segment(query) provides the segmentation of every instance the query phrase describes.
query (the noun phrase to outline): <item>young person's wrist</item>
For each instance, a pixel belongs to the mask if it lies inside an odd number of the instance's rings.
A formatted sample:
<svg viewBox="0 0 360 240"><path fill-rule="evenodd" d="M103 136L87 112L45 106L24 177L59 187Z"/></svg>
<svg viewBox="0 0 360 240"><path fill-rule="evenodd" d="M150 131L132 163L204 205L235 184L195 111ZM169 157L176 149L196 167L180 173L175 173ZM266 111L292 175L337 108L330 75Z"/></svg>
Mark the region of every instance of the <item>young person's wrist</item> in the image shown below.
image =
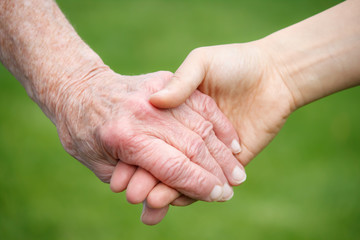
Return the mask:
<svg viewBox="0 0 360 240"><path fill-rule="evenodd" d="M359 2L355 1L347 1L337 6L294 25L274 33L260 40L265 47L274 62L275 68L283 77L284 82L288 87L294 98L296 108L300 107L331 94L360 84L360 70L359 66L360 53L359 40L360 28L356 21L360 15L356 9L359 8ZM346 16L343 12L347 12Z"/></svg>

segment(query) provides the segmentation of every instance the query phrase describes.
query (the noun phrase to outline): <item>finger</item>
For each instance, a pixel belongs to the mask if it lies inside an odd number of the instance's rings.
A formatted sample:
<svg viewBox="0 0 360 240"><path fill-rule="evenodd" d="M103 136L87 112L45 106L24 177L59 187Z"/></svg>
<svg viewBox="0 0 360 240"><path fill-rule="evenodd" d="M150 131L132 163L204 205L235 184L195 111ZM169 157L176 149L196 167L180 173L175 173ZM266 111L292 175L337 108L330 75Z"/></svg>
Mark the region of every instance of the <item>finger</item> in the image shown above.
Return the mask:
<svg viewBox="0 0 360 240"><path fill-rule="evenodd" d="M170 112L151 109L142 108L141 117L151 118L155 118L147 124L145 129L142 125L131 124L125 121L120 124L117 121L101 129L99 138L107 151L117 158L126 163L139 166L149 172L160 181L173 188L192 198L208 201L216 201L222 198L223 190L223 184L227 181L220 167L208 152L202 139L195 133L185 127L172 117ZM189 161L195 156L200 159L199 165L195 162ZM217 172L216 176L213 172Z"/></svg>
<svg viewBox="0 0 360 240"><path fill-rule="evenodd" d="M143 210L141 216L141 221L145 224L150 225L154 225L159 223L165 216L169 208L169 205L166 206L162 208L154 209L156 208L151 208L147 205L146 201L144 201L143 206Z"/></svg>
<svg viewBox="0 0 360 240"><path fill-rule="evenodd" d="M224 154L220 160L218 157L218 163L208 148L209 141L203 141L205 137L198 134L194 134L194 132L198 131L207 135L210 125L210 132L213 126L209 122L205 122L203 118L193 111L186 105L182 105L172 111L175 118L184 119L188 122L189 118L191 123L187 125L197 125L198 129L193 128L193 129L181 128L181 133L174 131L172 138L165 138L170 145L175 146L189 157L191 161L195 163L217 176L223 182L223 197L218 201L223 201L231 199L234 193L227 180L226 174L230 175L229 171L223 173L223 170L234 169L235 165L242 166L226 147L218 140L216 138L214 132L212 134L218 143L218 147L223 146L223 150L228 150L230 154L229 153L227 161L223 160ZM191 136L190 140L185 136ZM195 115L197 117L190 118ZM237 182L233 180L232 183Z"/></svg>
<svg viewBox="0 0 360 240"><path fill-rule="evenodd" d="M212 98L204 94L199 91L195 91L186 101L186 104L190 106L193 110L197 112L207 120L213 124L215 135L230 149L231 149L234 154L239 154L241 151L240 141L237 133L235 129L231 123L225 115L221 112L216 103Z"/></svg>
<svg viewBox="0 0 360 240"><path fill-rule="evenodd" d="M199 125L200 128L205 127L199 131L207 131L209 125L203 124L204 120L200 117L196 119L190 117L194 115L199 116L198 114L185 105L181 105L181 106L175 109L169 110L174 118L174 122L167 122L165 127L163 122L158 125L154 125L155 123L151 126L153 127L152 132L157 134L157 137L164 140L170 145L175 147L186 155L190 160L216 176L221 180L223 184L228 183L225 176L217 161L214 158L209 151L204 140L201 135L197 134L197 132L187 126L191 123L183 123L186 121L196 121L195 125ZM172 134L169 136L169 128ZM185 121L181 121L182 118Z"/></svg>
<svg viewBox="0 0 360 240"><path fill-rule="evenodd" d="M147 203L149 207L154 208L161 208L165 207L171 203L172 205L177 206L185 206L190 204L196 201L196 200L187 197L181 194L177 191L162 183L158 183L151 191L148 196L146 200Z"/></svg>
<svg viewBox="0 0 360 240"><path fill-rule="evenodd" d="M207 145L210 152L218 162L224 173L227 178L228 182L232 185L239 185L246 180L246 174L244 168L240 163L234 156L230 150L230 149L225 146L216 136L213 131L204 139ZM232 195L227 197L224 193L224 199L222 200L227 200L231 199Z"/></svg>
<svg viewBox="0 0 360 240"><path fill-rule="evenodd" d="M171 80L164 89L154 94L150 98L150 102L155 106L161 108L173 108L178 106L184 102L197 88L203 80L205 76L205 64L204 60L203 53L200 49L196 49L190 53L175 73Z"/></svg>
<svg viewBox="0 0 360 240"><path fill-rule="evenodd" d="M128 185L128 184L136 169L136 167L132 165L129 165L120 161L118 161L118 162L114 169L110 182L110 187L112 191L116 193L124 191Z"/></svg>
<svg viewBox="0 0 360 240"><path fill-rule="evenodd" d="M176 206L186 206L190 205L195 202L197 201L195 200L183 195L180 196L180 197L176 199L172 202L171 201L171 205Z"/></svg>
<svg viewBox="0 0 360 240"><path fill-rule="evenodd" d="M148 195L146 200L149 207L154 208L162 208L168 205L176 199L181 196L181 193L180 193L174 189L169 187L166 185L162 183L158 183L151 191Z"/></svg>
<svg viewBox="0 0 360 240"><path fill-rule="evenodd" d="M223 182L219 180L219 178L202 167L190 161L182 152L165 142L157 138L151 138L148 136L138 141L137 151L132 151L131 148L123 148L132 152L120 157L125 161L129 161L139 166L152 173L157 179L166 184L193 198L208 201L216 201L222 199L223 189Z"/></svg>
<svg viewBox="0 0 360 240"><path fill-rule="evenodd" d="M150 173L145 170L141 168L137 168L137 169L131 179L127 187L126 196L128 202L133 204L137 204L143 202L146 198L151 190L155 187L158 181L157 179L153 177Z"/></svg>
<svg viewBox="0 0 360 240"><path fill-rule="evenodd" d="M174 110L168 111L165 115L161 116L164 119L168 119L165 121L154 121L147 126L147 134L152 134L152 135L161 139L171 146L175 147L191 160L191 162L195 163L216 176L221 180L223 184L227 183L227 180L220 166L207 149L206 144L201 136L189 128L176 118L176 115L181 115L185 120L188 114L194 114L199 115L188 107L183 105ZM188 111L183 111L186 109ZM171 134L168 132L171 131Z"/></svg>
<svg viewBox="0 0 360 240"><path fill-rule="evenodd" d="M228 181L233 185L238 185L244 181L245 172L243 166L239 162L233 155L229 148L226 147L224 143L219 140L216 136L213 130L213 124L205 119L195 111L186 105L182 105L177 108L182 111L176 111L172 110L175 118L176 118L186 126L190 129L198 134L204 141L208 150L213 157L217 162L226 176ZM223 196L223 200L229 200L233 195L233 191L229 185L225 185L226 190Z"/></svg>

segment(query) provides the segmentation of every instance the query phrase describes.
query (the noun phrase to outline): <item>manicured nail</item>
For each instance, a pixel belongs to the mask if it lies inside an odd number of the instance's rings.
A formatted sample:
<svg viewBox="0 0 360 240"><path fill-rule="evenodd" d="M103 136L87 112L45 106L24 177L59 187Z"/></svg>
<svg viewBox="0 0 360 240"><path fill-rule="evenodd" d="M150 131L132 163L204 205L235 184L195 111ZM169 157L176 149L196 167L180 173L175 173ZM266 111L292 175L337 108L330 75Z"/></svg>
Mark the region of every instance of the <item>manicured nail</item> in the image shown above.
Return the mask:
<svg viewBox="0 0 360 240"><path fill-rule="evenodd" d="M240 184L246 180L246 175L245 171L240 168L241 167L236 166L233 171L232 174L233 180L234 180L236 184Z"/></svg>
<svg viewBox="0 0 360 240"><path fill-rule="evenodd" d="M225 183L223 189L224 189L223 191L224 193L222 199L223 201L227 201L231 199L233 197L234 193L232 187L229 187L231 186L227 183Z"/></svg>
<svg viewBox="0 0 360 240"><path fill-rule="evenodd" d="M218 185L216 185L213 189L210 195L210 199L213 201L217 201L220 200L223 194L223 187L222 187Z"/></svg>
<svg viewBox="0 0 360 240"><path fill-rule="evenodd" d="M242 150L240 145L238 141L234 139L231 144L231 148L233 153L236 154L240 153Z"/></svg>

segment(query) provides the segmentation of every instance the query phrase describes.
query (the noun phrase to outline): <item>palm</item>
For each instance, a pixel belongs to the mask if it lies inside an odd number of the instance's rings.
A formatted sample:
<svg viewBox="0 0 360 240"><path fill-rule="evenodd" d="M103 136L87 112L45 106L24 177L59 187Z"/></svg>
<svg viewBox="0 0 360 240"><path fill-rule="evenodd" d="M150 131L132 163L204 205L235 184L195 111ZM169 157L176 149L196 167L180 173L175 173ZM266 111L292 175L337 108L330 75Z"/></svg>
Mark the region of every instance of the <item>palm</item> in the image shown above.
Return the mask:
<svg viewBox="0 0 360 240"><path fill-rule="evenodd" d="M252 159L274 138L279 131L294 108L292 95L274 66L271 66L271 62L259 48L250 45L237 45L234 52L234 45L229 45L228 51L223 45L217 56L216 49L213 53L205 81L199 87L200 91L204 92L214 98L220 108L233 124L239 135L243 150L239 157L243 164L247 164Z"/></svg>

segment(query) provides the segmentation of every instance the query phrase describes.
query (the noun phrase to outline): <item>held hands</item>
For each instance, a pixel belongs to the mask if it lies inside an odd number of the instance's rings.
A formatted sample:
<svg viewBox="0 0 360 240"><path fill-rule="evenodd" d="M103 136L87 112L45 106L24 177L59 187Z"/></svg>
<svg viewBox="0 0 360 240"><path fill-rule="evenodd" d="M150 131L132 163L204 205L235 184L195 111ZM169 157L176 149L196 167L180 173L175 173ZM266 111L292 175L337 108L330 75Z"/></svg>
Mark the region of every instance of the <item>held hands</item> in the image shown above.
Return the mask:
<svg viewBox="0 0 360 240"><path fill-rule="evenodd" d="M245 166L272 140L281 128L290 114L296 109L304 105L331 94L360 84L360 72L359 68L360 52L359 42L360 30L358 22L359 16L360 2L355 0L344 2L330 9L301 22L272 34L261 40L249 43L199 48L190 53L165 89L150 97L150 102L155 106L163 108L175 107L184 102L187 97L197 88L214 99L222 111L229 119L235 128L240 138L243 151L237 156ZM153 197L152 191L148 198Z"/></svg>
<svg viewBox="0 0 360 240"><path fill-rule="evenodd" d="M233 192L230 185L239 185L246 177L243 167L233 155L234 152L243 165L248 164L276 135L292 111L301 106L322 97L349 87L359 85L359 23L359 1L347 1L321 14L255 42L200 48L191 52L174 76L166 71L134 77L118 75L102 65L102 61L79 37L53 1L35 0L26 4L22 1L5 1L0 3L0 43L0 60L24 86L28 93L56 125L62 144L67 151L89 168L104 182L110 182L112 190L116 192L126 189L129 202L138 203L146 199L145 210L142 217L143 221L150 224L158 222L166 213L169 203L176 205L186 205L197 199L208 201L224 201L232 197ZM91 68L84 77L77 77L82 71Z"/></svg>
<svg viewBox="0 0 360 240"><path fill-rule="evenodd" d="M234 44L199 48L191 52L176 72L171 80L163 90L151 96L150 101L155 107L166 108L175 107L184 102L192 93L197 88L203 93L208 95L214 99L220 109L235 127L241 142L242 151L238 156L242 164L246 165L274 138L285 122L290 113L296 109L293 97L284 79L284 72L280 72L276 64L275 54L270 54L270 47L260 40L255 42L240 44Z"/></svg>
<svg viewBox="0 0 360 240"><path fill-rule="evenodd" d="M178 198L180 192L192 198L207 201L223 201L229 199L233 193L232 188L228 185L239 185L245 176L243 167L233 155L230 149L233 142L239 140L231 124L220 111L211 98L199 92L194 92L185 103L174 109L163 110L153 107L148 100L150 95L163 88L173 75L168 72L160 72L132 77L119 75L104 67L95 69L75 85L70 85L63 95L69 96L61 106L57 106L58 115L57 126L61 141L67 151L89 168L104 182L111 182L112 191L119 192L128 187L127 197L130 202L137 203L144 201L149 191L157 184L158 180L163 182L154 189L165 189L172 193L173 198ZM188 198L181 197L177 203L191 202Z"/></svg>
<svg viewBox="0 0 360 240"><path fill-rule="evenodd" d="M242 150L237 156L242 164L246 165L274 138L285 122L290 113L296 109L293 97L283 78L283 73L277 70L276 62L259 41L245 44L236 44L199 48L190 53L165 88L150 97L150 101L154 106L162 108L174 108L187 101L187 99L197 88L214 99L223 113L227 116L235 128L240 138ZM148 194L147 204L144 208L148 215L143 216L142 220L146 223L159 222L166 214L166 205L171 203L172 199L167 199L161 196L171 195L171 189L161 189L155 188ZM155 209L151 209L148 205L153 208L160 208L157 213Z"/></svg>
<svg viewBox="0 0 360 240"><path fill-rule="evenodd" d="M230 186L239 185L246 177L242 166L232 154L230 149L236 147L240 137L242 151L233 149L242 164L246 165L273 139L295 107L294 99L284 80L283 73L278 70L273 57L261 41L244 44L237 44L199 48L190 53L173 77L169 72L161 72L134 77L117 75L108 69L97 71L74 92L80 93L65 108L66 124L59 127L60 138L68 152L87 166L104 182L111 182L111 187L114 192L120 192L127 188L127 200L132 203L140 203L146 199L142 219L146 224L156 224L166 215L168 204L179 205L188 205L196 199L207 201L225 201L232 197L233 192ZM149 99L154 106L169 109L163 110L154 107L149 103ZM210 97L198 92L196 88Z"/></svg>
<svg viewBox="0 0 360 240"><path fill-rule="evenodd" d="M55 1L47 0L17 1L0 1L0 60L7 68L24 86L28 94L40 107L56 126L63 146L69 153L88 167L104 182L111 182L111 188L116 192L128 187L127 197L129 201L135 203L143 201L158 181L162 181L154 188L154 192L165 190L173 194L164 199L179 205L194 201L185 197L179 197L181 193L192 198L208 201L223 201L231 198L233 192L230 185L239 185L245 176L243 167L232 154L230 147L239 147L237 134L230 123L219 110L211 98L199 92L195 92L185 103L174 109L160 110L149 103L149 96L163 88L173 74L162 72L134 77L117 75L105 66L100 58L78 35L57 6ZM235 154L240 150L235 148Z"/></svg>

